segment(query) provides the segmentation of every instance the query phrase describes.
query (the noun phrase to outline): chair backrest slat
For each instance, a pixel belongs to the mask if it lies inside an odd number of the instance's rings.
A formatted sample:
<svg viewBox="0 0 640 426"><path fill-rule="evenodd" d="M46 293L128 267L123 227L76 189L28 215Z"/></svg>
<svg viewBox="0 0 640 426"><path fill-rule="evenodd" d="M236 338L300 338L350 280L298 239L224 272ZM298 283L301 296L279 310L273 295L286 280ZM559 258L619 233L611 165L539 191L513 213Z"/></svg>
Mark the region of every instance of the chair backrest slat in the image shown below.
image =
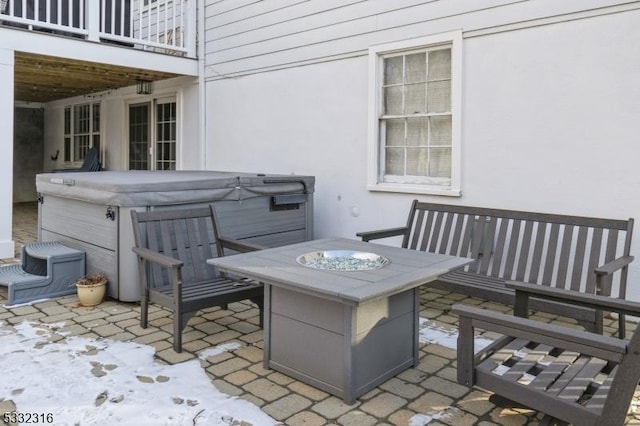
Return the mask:
<svg viewBox="0 0 640 426"><path fill-rule="evenodd" d="M216 243L217 235L213 214L210 208L204 207L187 210L157 210L146 212L134 212L134 226L139 227L134 232L136 246L148 248L156 252L181 260L184 264L182 268L182 277L183 282L205 281L216 277L215 269L207 264L206 260L220 254ZM152 265L149 272L154 286L168 285L170 281L166 270L157 265Z"/></svg>

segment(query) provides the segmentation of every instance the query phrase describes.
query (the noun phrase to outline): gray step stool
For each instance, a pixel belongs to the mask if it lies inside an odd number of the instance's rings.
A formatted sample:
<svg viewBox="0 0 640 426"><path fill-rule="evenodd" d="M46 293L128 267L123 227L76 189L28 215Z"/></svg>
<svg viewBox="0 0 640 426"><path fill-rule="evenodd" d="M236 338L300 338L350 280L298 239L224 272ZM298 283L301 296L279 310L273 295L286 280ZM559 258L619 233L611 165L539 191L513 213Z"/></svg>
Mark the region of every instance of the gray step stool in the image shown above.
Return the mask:
<svg viewBox="0 0 640 426"><path fill-rule="evenodd" d="M58 242L39 242L24 245L21 250L21 264L13 264L0 267L0 286L8 287L8 305L30 302L38 299L62 296L76 293L74 282L79 278L85 275L85 253L68 247Z"/></svg>

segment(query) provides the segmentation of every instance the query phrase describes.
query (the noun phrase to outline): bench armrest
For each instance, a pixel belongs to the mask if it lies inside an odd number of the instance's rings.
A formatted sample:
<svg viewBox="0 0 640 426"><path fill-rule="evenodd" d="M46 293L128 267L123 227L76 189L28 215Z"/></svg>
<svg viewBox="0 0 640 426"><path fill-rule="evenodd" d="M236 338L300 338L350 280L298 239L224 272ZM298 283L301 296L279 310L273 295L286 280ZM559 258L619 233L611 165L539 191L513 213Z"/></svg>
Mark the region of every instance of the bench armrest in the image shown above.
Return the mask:
<svg viewBox="0 0 640 426"><path fill-rule="evenodd" d="M610 275L628 265L634 260L634 256L625 256L618 258L596 268L595 273L600 276L606 275Z"/></svg>
<svg viewBox="0 0 640 426"><path fill-rule="evenodd" d="M617 312L621 314L628 314L634 316L640 316L640 303L606 296L591 294L580 293L580 292L514 281L507 281L506 287L512 289L516 292L516 310L522 307L528 307L528 297L542 298L553 301L581 306L589 308Z"/></svg>
<svg viewBox="0 0 640 426"><path fill-rule="evenodd" d="M171 268L178 268L183 266L183 261L165 255L145 248L133 247L132 250L141 258L158 264L164 267Z"/></svg>
<svg viewBox="0 0 640 426"><path fill-rule="evenodd" d="M378 239L396 236L404 236L409 229L405 226L401 227L398 227L379 230L371 231L360 232L356 233L357 236L362 238L362 241L369 242L367 241Z"/></svg>
<svg viewBox="0 0 640 426"><path fill-rule="evenodd" d="M267 247L235 239L219 236L218 240L222 247L230 249L241 253L261 250L267 248Z"/></svg>

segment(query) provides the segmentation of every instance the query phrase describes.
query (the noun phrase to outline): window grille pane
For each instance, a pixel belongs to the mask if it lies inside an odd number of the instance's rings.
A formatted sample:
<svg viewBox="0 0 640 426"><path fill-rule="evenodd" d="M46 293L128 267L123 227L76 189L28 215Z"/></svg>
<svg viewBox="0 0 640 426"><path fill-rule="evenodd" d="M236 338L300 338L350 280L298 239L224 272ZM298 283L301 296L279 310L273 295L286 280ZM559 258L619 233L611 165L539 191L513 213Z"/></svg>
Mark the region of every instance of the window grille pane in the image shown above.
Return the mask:
<svg viewBox="0 0 640 426"><path fill-rule="evenodd" d="M92 131L96 133L100 131L100 105L99 103L95 103L94 105L93 103L93 116Z"/></svg>
<svg viewBox="0 0 640 426"><path fill-rule="evenodd" d="M385 153L385 173L393 175L405 175L404 165L405 161L404 156L405 156L405 152L404 148L386 148Z"/></svg>
<svg viewBox="0 0 640 426"><path fill-rule="evenodd" d="M74 161L83 160L89 148L90 139L88 134L83 135L74 135Z"/></svg>
<svg viewBox="0 0 640 426"><path fill-rule="evenodd" d="M416 176L428 176L428 148L424 147L425 148L407 148L407 167L406 174Z"/></svg>
<svg viewBox="0 0 640 426"><path fill-rule="evenodd" d="M64 161L66 162L70 162L71 160L71 138L69 137L65 137L64 140Z"/></svg>
<svg viewBox="0 0 640 426"><path fill-rule="evenodd" d="M89 105L85 104L86 105L78 105L74 107L74 134L83 133L88 133L90 121L89 120Z"/></svg>
<svg viewBox="0 0 640 426"><path fill-rule="evenodd" d="M443 49L429 52L428 71L429 80L431 81L441 79L451 79L451 49Z"/></svg>
<svg viewBox="0 0 640 426"><path fill-rule="evenodd" d="M436 82L432 82L428 83L427 94L427 108L428 112L433 113L450 112L451 108L450 81L440 81Z"/></svg>
<svg viewBox="0 0 640 426"><path fill-rule="evenodd" d="M416 118L407 118L407 146L427 146L427 128L428 130L427 121L428 119L425 117L420 117Z"/></svg>
<svg viewBox="0 0 640 426"><path fill-rule="evenodd" d="M71 109L70 107L66 107L64 111L64 134L68 136L71 132Z"/></svg>
<svg viewBox="0 0 640 426"><path fill-rule="evenodd" d="M148 103L143 104L131 105L129 108L129 170L147 170L149 162L149 107Z"/></svg>
<svg viewBox="0 0 640 426"><path fill-rule="evenodd" d="M403 83L403 56L397 56L384 59L384 85L399 84Z"/></svg>
<svg viewBox="0 0 640 426"><path fill-rule="evenodd" d="M426 53L422 52L422 53L411 54L406 56L406 83L425 82L426 80L427 74Z"/></svg>
<svg viewBox="0 0 640 426"><path fill-rule="evenodd" d="M430 130L431 132L430 145L435 146L451 146L452 142L452 123L451 116L435 116L430 118Z"/></svg>
<svg viewBox="0 0 640 426"><path fill-rule="evenodd" d="M385 146L405 146L405 119L389 119L383 121L383 129L381 129L382 134L385 135Z"/></svg>
<svg viewBox="0 0 640 426"><path fill-rule="evenodd" d="M451 148L430 148L429 157L429 175L433 177L440 177L451 178Z"/></svg>
<svg viewBox="0 0 640 426"><path fill-rule="evenodd" d="M422 83L420 84L414 84L405 86L406 88L405 104L405 108L404 112L406 115L417 114L426 112L426 84Z"/></svg>
<svg viewBox="0 0 640 426"><path fill-rule="evenodd" d="M384 87L384 115L400 115L403 113L402 102L402 98L403 86Z"/></svg>
<svg viewBox="0 0 640 426"><path fill-rule="evenodd" d="M156 108L157 123L156 128L156 152L157 156L156 165L156 169L161 170L175 170L176 166L176 161L175 148L176 142L175 138L176 130L176 102L158 104Z"/></svg>

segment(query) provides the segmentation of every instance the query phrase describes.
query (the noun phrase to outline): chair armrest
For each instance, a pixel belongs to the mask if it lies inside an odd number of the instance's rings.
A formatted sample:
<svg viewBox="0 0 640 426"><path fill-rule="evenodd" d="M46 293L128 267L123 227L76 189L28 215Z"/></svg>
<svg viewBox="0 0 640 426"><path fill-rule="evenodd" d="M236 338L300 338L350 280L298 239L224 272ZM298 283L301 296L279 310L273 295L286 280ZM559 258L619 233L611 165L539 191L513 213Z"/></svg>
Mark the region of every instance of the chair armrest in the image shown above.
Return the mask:
<svg viewBox="0 0 640 426"><path fill-rule="evenodd" d="M634 256L624 256L611 261L605 264L600 266L595 269L595 273L600 276L605 275L610 275L628 265L634 260Z"/></svg>
<svg viewBox="0 0 640 426"><path fill-rule="evenodd" d="M473 328L477 327L487 331L497 332L503 335L532 341L582 353L618 362L627 350L627 341L612 337L566 327L513 316L467 305L455 304L450 311L460 317L460 334L469 333L468 327ZM476 356L481 356L482 350ZM463 332L462 327L468 328Z"/></svg>
<svg viewBox="0 0 640 426"><path fill-rule="evenodd" d="M230 249L239 252L248 252L261 250L267 248L267 247L256 244L246 242L235 239L219 236L218 241L222 247Z"/></svg>
<svg viewBox="0 0 640 426"><path fill-rule="evenodd" d="M405 226L402 227L398 227L379 230L371 231L360 232L356 233L357 236L362 238L362 240L366 242L372 240L390 237L397 236L404 236L409 229Z"/></svg>
<svg viewBox="0 0 640 426"><path fill-rule="evenodd" d="M527 307L528 297L533 297L545 299L557 302L571 304L585 307L595 309L611 311L634 316L640 316L640 303L606 296L591 294L580 293L580 292L514 281L507 281L506 287L515 290L516 294L516 305L522 303ZM518 301L519 298L525 301Z"/></svg>
<svg viewBox="0 0 640 426"><path fill-rule="evenodd" d="M164 267L171 268L178 268L183 266L184 262L180 260L171 257L145 248L133 247L132 250L141 258L158 264Z"/></svg>

